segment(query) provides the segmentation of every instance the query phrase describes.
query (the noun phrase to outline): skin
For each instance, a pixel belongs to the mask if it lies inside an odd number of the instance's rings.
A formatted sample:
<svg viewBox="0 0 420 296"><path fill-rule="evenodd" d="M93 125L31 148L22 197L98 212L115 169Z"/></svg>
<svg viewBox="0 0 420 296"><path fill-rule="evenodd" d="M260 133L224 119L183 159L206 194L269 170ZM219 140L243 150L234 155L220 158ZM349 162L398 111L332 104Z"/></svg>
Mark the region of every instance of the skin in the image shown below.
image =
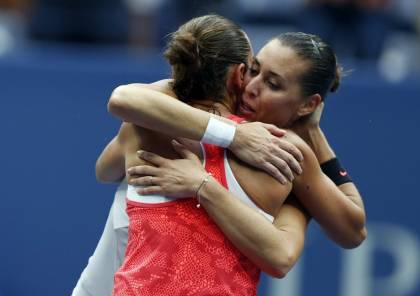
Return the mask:
<svg viewBox="0 0 420 296"><path fill-rule="evenodd" d="M240 231L235 231L238 226L222 229L232 242L259 267L266 272L276 277L283 277L294 264L302 251L308 218L296 203L289 202L287 206L281 207L291 188L291 184L282 185L273 178L266 174L255 170L236 159L231 158L229 161L236 177L248 184L247 189L255 193L255 200L263 200L263 196L269 197L272 201L276 200L277 205L269 212L274 216L280 216L276 223L272 224L264 217L235 198L234 203L228 207L242 213L240 219L234 218L238 223L242 224L241 219L252 216L258 221L259 230L253 224L252 228L245 227ZM142 165L152 174L156 168L147 164L153 163L151 159L144 158L148 155L160 154L169 159L175 159L179 157L173 149L169 137L128 123L124 123L117 136L106 148L97 161L97 176L105 176L109 180L120 175L124 174L125 170L120 169L123 162L125 168ZM221 104L217 104L213 106L223 117L231 114L230 110ZM155 153L146 152L140 160L136 153L139 148L148 150ZM199 154L197 143L188 143L189 148ZM169 95L168 86L163 83L158 83L152 87L164 87ZM232 80L241 81L236 77L241 71L232 71ZM181 190L175 195L179 197L192 196ZM177 160L181 169L188 169L182 165L184 160ZM271 250L262 252L261 247L265 245ZM190 184L197 183L197 178L189 179ZM227 224L231 223L227 221L219 220L215 223ZM288 231L278 230L277 225ZM257 189L261 184L266 185L261 189ZM247 237L252 233L252 241ZM136 174L146 173L137 170ZM197 163L201 168L201 160ZM201 180L201 174L196 176ZM130 177L128 183L133 183ZM120 170L116 175L115 170ZM106 175L111 172L111 177ZM255 182L249 182L250 178ZM155 178L156 182L160 178Z"/></svg>
<svg viewBox="0 0 420 296"><path fill-rule="evenodd" d="M310 147L293 132L286 137L302 151L304 158L302 165L304 169L302 174L295 177L293 183L278 187L268 179L259 176L257 188L249 184L249 180L256 180L249 167L233 160L230 163L239 182L256 204L275 217L273 224L235 198L231 198L231 194L213 179L200 192L201 202L209 214L234 244L261 268L275 276L281 277L289 270L302 250L307 218L292 202L282 207L284 201L290 192L299 198L326 230L332 239L345 247L353 247L363 241L366 234L364 226L364 211L360 196L353 184L344 184L338 188L320 170L316 156ZM272 41L257 54L258 69L252 66L249 74L243 102L239 111L249 119L265 119L267 115L267 121L278 125L282 124L290 126L300 117L307 116L315 111L320 102L319 94L304 99L300 94L297 82L298 75L308 66L298 60L290 48L284 47L276 41ZM141 190L142 194L160 194L177 196L181 193L189 196L196 191L206 174L199 161L193 159L186 147L178 146L177 151L186 157L181 165L175 164L181 160L171 160L162 158L153 153L141 152L140 157L158 167L147 166L138 166L129 171L133 176L144 175L152 176L154 181L150 185L150 177L131 178L131 183L152 186ZM151 92L130 89L117 99L110 97L115 105L111 108L124 120L124 108L135 102L131 99L137 95L157 95ZM276 63L267 63L271 54L280 52L300 63L301 67L286 67L292 63L284 59L283 67ZM278 86L284 82L288 82L291 86ZM357 238L349 243L347 237ZM175 180L174 185L167 180ZM333 217L325 217L329 212ZM289 110L284 113L281 108Z"/></svg>
<svg viewBox="0 0 420 296"><path fill-rule="evenodd" d="M284 45L279 41L275 39L262 48L255 58L245 79L246 86L239 109L239 114L249 120L260 120L281 127L287 127L297 132L310 146L315 153L320 163L336 157L319 127L319 122L322 111L321 97L317 94L306 97L301 94L299 82L300 75L309 68L309 63L299 58L293 49ZM310 195L303 194L299 200L316 220L327 230L329 237L344 247L351 248L360 244L366 237L365 216L363 201L354 183L347 183L339 186L340 191L345 195L326 203L326 199L312 199ZM355 241L348 241L346 237L353 237ZM306 124L308 128L301 127Z"/></svg>
<svg viewBox="0 0 420 296"><path fill-rule="evenodd" d="M301 94L300 87L298 80L299 74L307 70L308 66L307 62L299 58L291 48L282 45L274 39L261 49L253 61L245 78L246 87L238 110L238 114L250 121L261 121L275 125L284 128L290 128L291 124L299 118L312 112L319 102L313 102L312 108L308 108L305 104L310 98L303 98Z"/></svg>

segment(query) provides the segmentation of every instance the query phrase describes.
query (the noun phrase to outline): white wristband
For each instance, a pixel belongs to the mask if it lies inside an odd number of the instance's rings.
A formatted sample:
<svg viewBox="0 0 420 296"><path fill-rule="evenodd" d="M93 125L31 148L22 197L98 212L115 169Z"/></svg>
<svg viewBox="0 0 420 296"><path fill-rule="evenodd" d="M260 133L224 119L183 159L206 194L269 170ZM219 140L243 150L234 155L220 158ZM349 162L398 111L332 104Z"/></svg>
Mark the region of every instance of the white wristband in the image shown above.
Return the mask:
<svg viewBox="0 0 420 296"><path fill-rule="evenodd" d="M217 119L211 116L206 129L206 130L201 140L201 142L209 144L213 144L217 146L226 148L232 143L236 130L236 126L224 122Z"/></svg>

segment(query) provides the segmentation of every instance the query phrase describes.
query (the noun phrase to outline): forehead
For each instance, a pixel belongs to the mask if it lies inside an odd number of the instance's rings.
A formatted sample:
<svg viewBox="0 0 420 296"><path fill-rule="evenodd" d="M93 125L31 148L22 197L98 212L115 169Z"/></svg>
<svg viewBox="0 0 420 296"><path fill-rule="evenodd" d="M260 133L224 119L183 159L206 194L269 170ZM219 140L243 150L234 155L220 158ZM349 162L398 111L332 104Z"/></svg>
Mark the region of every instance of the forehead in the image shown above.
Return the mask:
<svg viewBox="0 0 420 296"><path fill-rule="evenodd" d="M297 75L301 73L307 69L308 63L300 58L292 48L287 46L282 45L280 41L276 40L272 40L265 45L258 53L256 57L263 71L266 70L274 72L279 74L283 76L287 79L291 79Z"/></svg>

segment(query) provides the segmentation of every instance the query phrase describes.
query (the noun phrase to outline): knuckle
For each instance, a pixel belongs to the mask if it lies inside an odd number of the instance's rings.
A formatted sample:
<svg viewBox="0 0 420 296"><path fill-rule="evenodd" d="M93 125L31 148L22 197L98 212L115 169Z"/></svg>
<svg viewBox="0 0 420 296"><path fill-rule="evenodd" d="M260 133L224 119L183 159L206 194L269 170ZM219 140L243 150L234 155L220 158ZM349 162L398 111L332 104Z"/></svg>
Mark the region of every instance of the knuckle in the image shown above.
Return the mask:
<svg viewBox="0 0 420 296"><path fill-rule="evenodd" d="M288 166L286 162L282 160L280 160L278 164L278 167L283 170L289 169L288 168Z"/></svg>

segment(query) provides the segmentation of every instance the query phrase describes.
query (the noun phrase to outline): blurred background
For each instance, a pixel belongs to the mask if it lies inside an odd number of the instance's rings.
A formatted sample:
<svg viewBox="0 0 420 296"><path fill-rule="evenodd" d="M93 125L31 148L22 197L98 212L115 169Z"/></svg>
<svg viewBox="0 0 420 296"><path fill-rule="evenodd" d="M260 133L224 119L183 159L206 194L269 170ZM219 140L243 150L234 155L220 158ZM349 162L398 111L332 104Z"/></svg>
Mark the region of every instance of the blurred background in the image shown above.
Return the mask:
<svg viewBox="0 0 420 296"><path fill-rule="evenodd" d="M118 130L119 122L107 114L106 105L111 91L118 85L133 82L149 82L168 77L171 72L162 57L166 35L191 17L212 12L219 13L239 23L248 33L256 51L271 37L285 31L301 31L317 34L333 45L344 68L351 72L344 80L339 92L331 96L326 105L322 125L334 149L357 183L364 197L368 218L369 237L362 246L354 250L341 250L327 239L316 223L312 222L308 233L305 251L297 266L284 280L274 280L264 277L260 286L260 295L310 296L420 296L420 227L419 218L420 113L420 0L220 0L216 1L154 0L0 0L0 75L1 193L0 296L48 295L69 295L95 247L103 228L116 186L98 184L95 179L94 163L101 150Z"/></svg>

